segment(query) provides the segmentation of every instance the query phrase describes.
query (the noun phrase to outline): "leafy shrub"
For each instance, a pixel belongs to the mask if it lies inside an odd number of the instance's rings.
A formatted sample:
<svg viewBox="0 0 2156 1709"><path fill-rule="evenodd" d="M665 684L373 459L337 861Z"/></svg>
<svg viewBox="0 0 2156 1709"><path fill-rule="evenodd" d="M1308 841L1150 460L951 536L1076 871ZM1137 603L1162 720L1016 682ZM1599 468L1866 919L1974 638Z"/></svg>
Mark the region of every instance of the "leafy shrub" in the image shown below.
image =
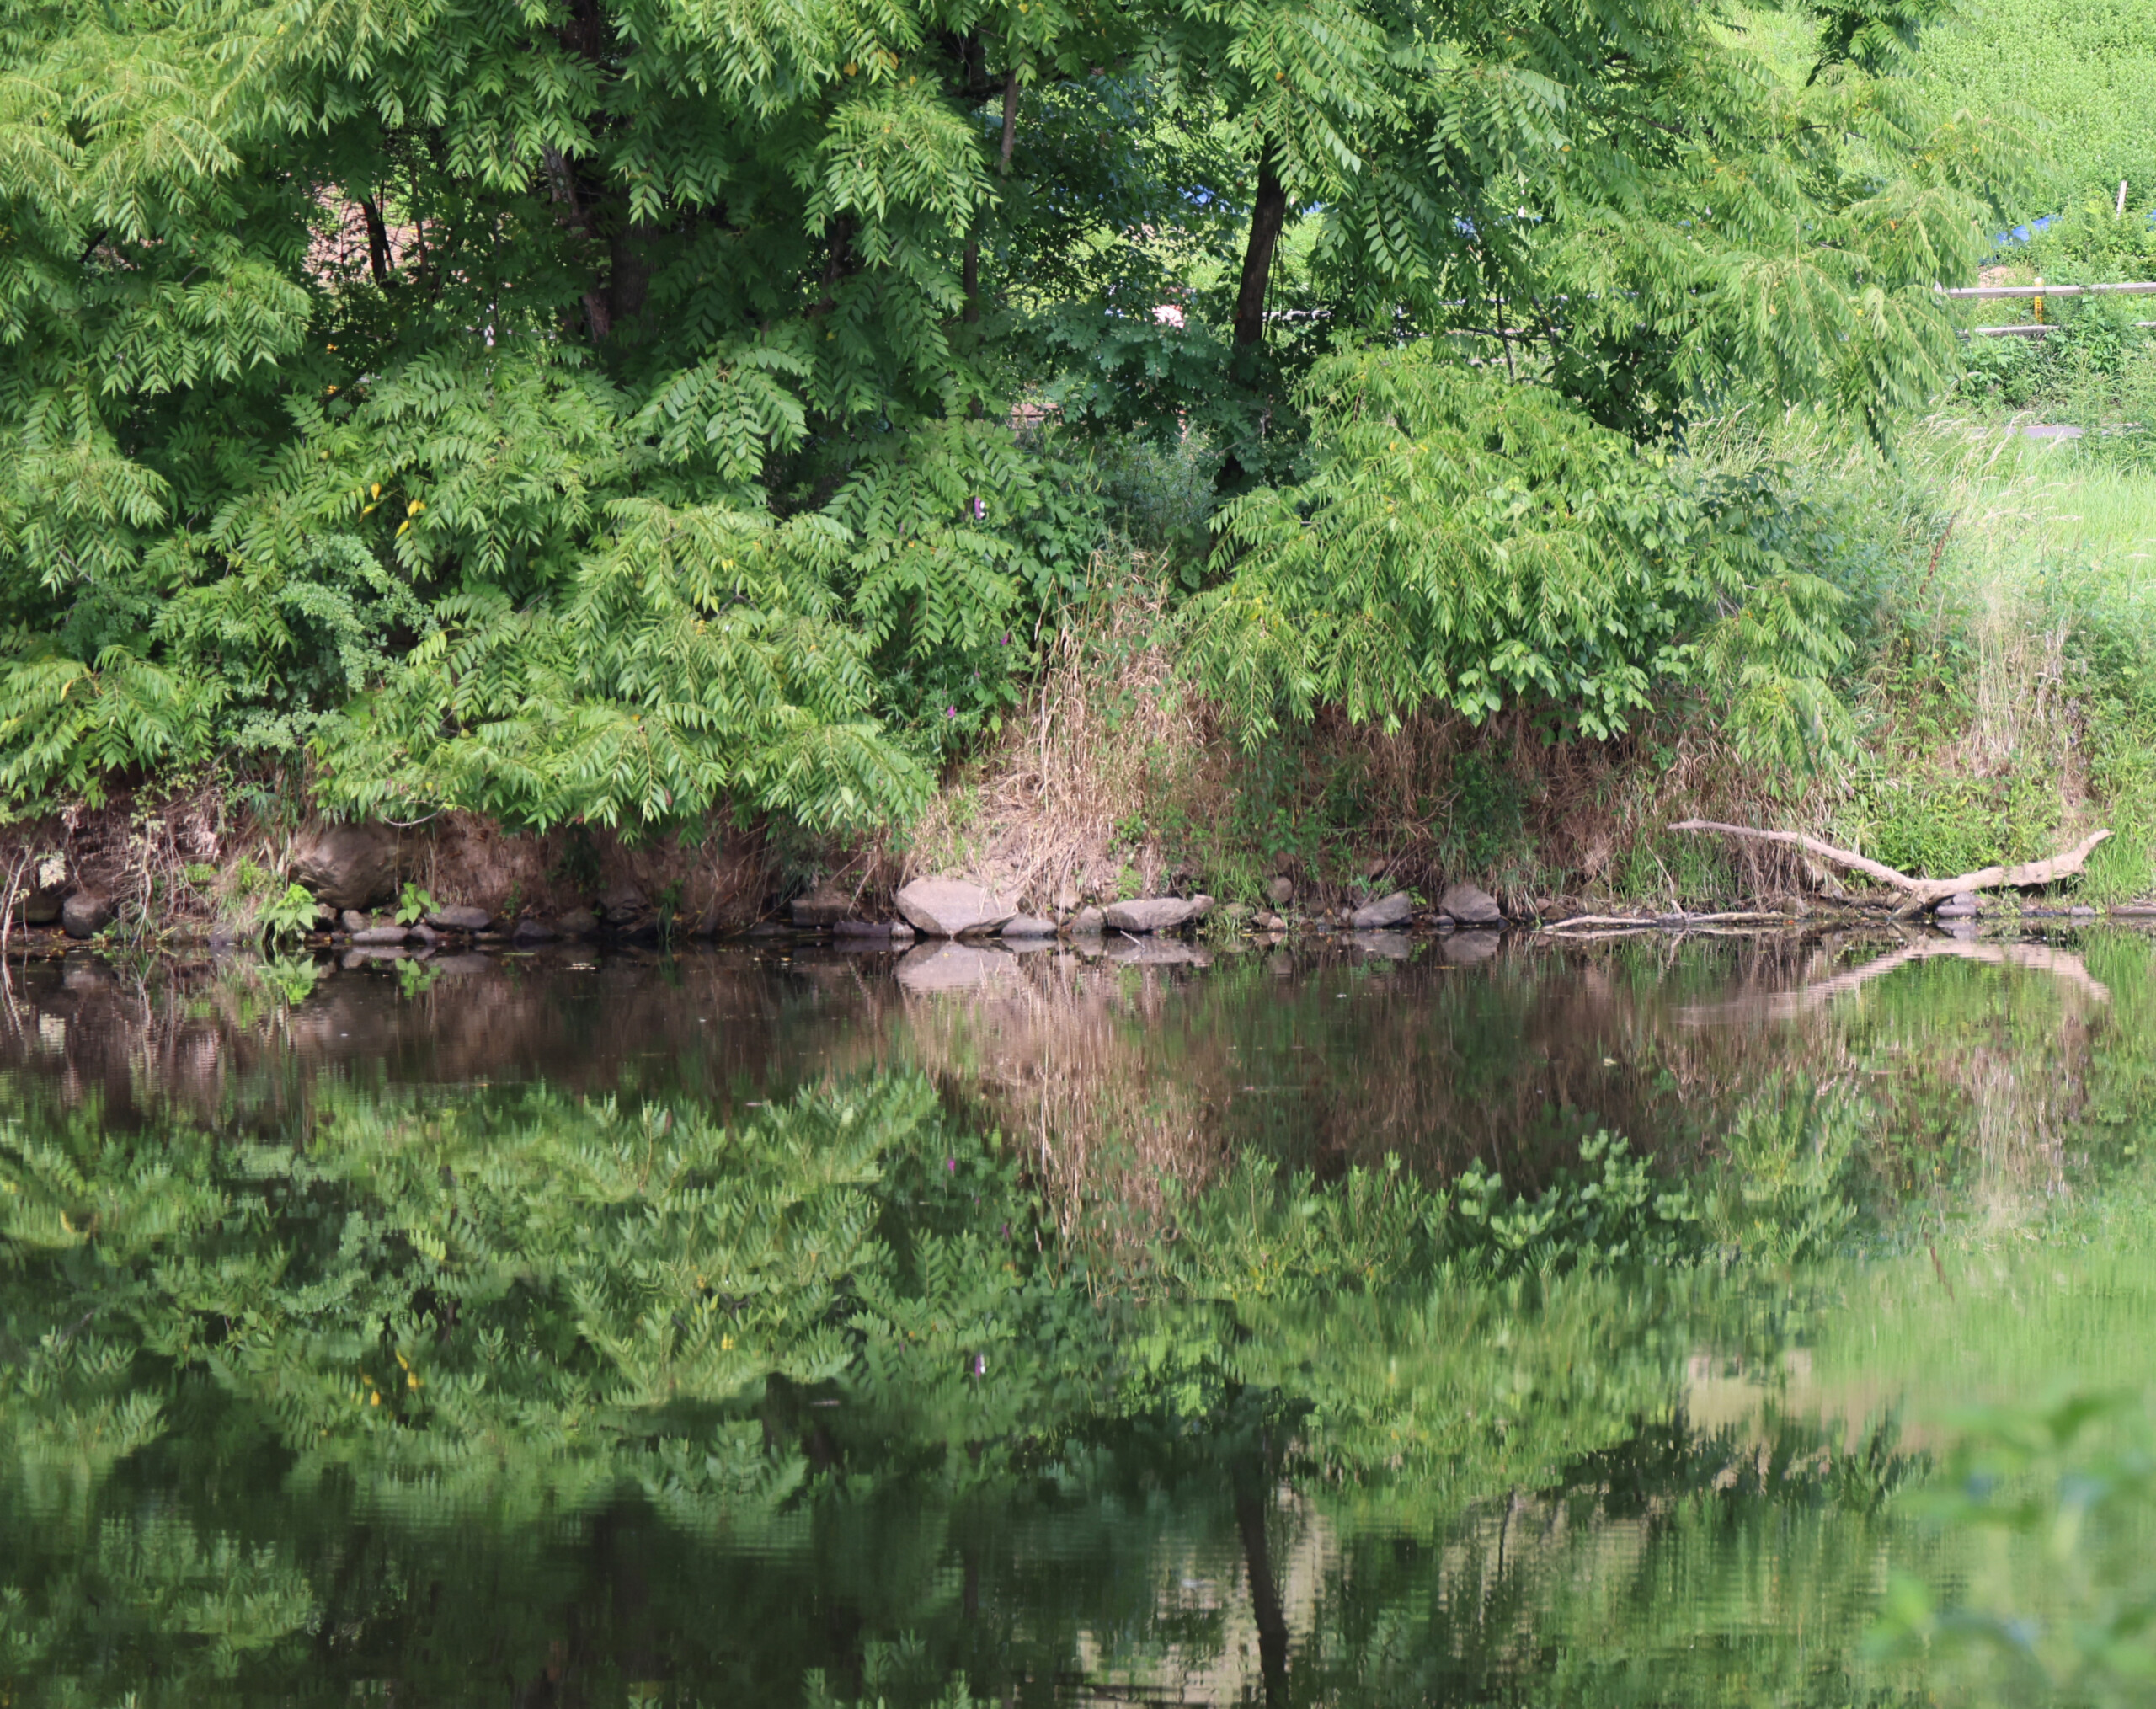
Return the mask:
<svg viewBox="0 0 2156 1709"><path fill-rule="evenodd" d="M1555 393L1468 367L1428 346L1371 350L1319 364L1302 395L1317 427L1311 478L1295 487L1255 491L1224 512L1223 537L1234 573L1195 606L1192 633L1198 670L1247 743L1332 703L1390 727L1425 704L1481 720L1524 699L1597 740L1625 730L1660 685L1707 681L1727 697L1733 734L1748 758L1790 767L1847 739L1847 718L1828 681L1851 652L1838 620L1844 597L1808 564L1803 519L1784 517L1777 494L1758 482L1696 483L1689 470L1594 423Z"/></svg>

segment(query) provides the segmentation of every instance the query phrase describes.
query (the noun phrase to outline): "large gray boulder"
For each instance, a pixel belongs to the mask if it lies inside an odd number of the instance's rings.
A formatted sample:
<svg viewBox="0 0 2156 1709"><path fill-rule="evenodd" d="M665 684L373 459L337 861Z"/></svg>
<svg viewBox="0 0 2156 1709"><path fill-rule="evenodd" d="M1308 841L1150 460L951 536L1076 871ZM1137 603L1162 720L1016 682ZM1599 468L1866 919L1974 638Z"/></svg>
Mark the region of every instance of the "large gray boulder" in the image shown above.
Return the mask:
<svg viewBox="0 0 2156 1709"><path fill-rule="evenodd" d="M1412 900L1406 892L1396 892L1354 911L1350 924L1356 931L1379 931L1403 925L1412 918L1414 909Z"/></svg>
<svg viewBox="0 0 2156 1709"><path fill-rule="evenodd" d="M899 911L918 932L929 937L953 938L965 934L995 932L1017 913L1017 906L970 881L946 878L917 879L898 892L895 900Z"/></svg>
<svg viewBox="0 0 2156 1709"><path fill-rule="evenodd" d="M1114 904L1105 910L1105 925L1108 930L1133 933L1146 933L1172 931L1195 918L1202 917L1205 909L1199 905L1203 899L1146 898Z"/></svg>
<svg viewBox="0 0 2156 1709"><path fill-rule="evenodd" d="M397 873L397 841L392 833L380 825L358 824L323 825L303 836L291 854L291 868L294 879L334 910L363 909L394 894Z"/></svg>
<svg viewBox="0 0 2156 1709"><path fill-rule="evenodd" d="M491 923L491 916L487 910L462 904L438 907L426 916L426 923L437 930L465 932L477 932L485 930Z"/></svg>
<svg viewBox="0 0 2156 1709"><path fill-rule="evenodd" d="M1020 913L1002 925L1001 934L1004 938L1037 940L1054 937L1056 929L1053 921L1040 917Z"/></svg>
<svg viewBox="0 0 2156 1709"><path fill-rule="evenodd" d="M1438 911L1461 926L1492 926L1502 923L1503 916L1496 900L1486 892L1471 884L1460 884L1449 887L1440 900Z"/></svg>
<svg viewBox="0 0 2156 1709"><path fill-rule="evenodd" d="M90 937L112 923L117 914L116 904L109 897L88 890L77 890L65 897L61 911L61 924L67 937L79 939Z"/></svg>

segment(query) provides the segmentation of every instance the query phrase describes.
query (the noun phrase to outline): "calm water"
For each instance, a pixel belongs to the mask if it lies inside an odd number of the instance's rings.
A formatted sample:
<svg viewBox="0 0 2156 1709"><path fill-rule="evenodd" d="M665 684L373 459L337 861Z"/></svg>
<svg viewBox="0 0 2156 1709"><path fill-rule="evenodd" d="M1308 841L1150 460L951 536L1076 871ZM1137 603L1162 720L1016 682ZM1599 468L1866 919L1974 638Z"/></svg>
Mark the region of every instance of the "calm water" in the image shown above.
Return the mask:
<svg viewBox="0 0 2156 1709"><path fill-rule="evenodd" d="M1905 1579L1936 1599L2059 1624L2132 1596L2129 1522L2058 1546L1942 1526L1937 1499L1977 1407L2102 1391L2134 1422L2154 1379L2156 943L2127 932L2041 940L1660 938L1572 946L1488 938L1089 963L1056 952L557 953L392 965L17 964L0 1067L0 1700L13 1703L1787 1704L2044 1699L2040 1679L1889 1642Z"/></svg>

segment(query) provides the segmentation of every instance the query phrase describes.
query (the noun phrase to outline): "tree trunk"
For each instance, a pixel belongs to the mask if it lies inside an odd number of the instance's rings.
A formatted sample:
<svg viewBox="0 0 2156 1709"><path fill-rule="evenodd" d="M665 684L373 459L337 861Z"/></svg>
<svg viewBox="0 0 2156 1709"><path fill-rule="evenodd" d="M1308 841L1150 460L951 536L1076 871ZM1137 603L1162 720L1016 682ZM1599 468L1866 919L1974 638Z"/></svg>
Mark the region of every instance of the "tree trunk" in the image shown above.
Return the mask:
<svg viewBox="0 0 2156 1709"><path fill-rule="evenodd" d="M361 197L359 202L366 232L371 272L377 287L386 287L389 281L391 261L386 224L378 203L373 198Z"/></svg>
<svg viewBox="0 0 2156 1709"><path fill-rule="evenodd" d="M1285 222L1288 195L1278 174L1277 146L1268 140L1260 155L1257 191L1237 295L1233 326L1230 378L1236 388L1249 393L1262 381L1266 302L1273 260ZM1230 447L1215 480L1215 492L1225 496L1241 490L1250 477L1235 447Z"/></svg>
<svg viewBox="0 0 2156 1709"><path fill-rule="evenodd" d="M1232 338L1239 369L1247 365L1254 376L1254 348L1262 344L1265 334L1264 310L1273 261L1284 224L1287 205L1286 190L1278 172L1278 147L1268 141L1261 154L1257 191L1235 307Z"/></svg>

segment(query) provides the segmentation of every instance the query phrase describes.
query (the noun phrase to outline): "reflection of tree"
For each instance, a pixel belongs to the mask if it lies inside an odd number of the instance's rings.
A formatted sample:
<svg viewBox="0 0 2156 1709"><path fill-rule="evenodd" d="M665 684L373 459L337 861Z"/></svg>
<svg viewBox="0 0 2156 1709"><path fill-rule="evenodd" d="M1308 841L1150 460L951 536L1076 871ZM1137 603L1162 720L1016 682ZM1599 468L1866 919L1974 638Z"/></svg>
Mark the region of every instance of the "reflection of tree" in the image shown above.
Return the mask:
<svg viewBox="0 0 2156 1709"><path fill-rule="evenodd" d="M1709 1268L1639 1276L1602 1263L1530 1271L1467 1263L1486 1207L1403 1268L1372 1263L1385 1227L1352 1193L1323 1262L1276 1259L1310 1183L1213 1220L1202 1287L1140 1252L1113 1274L1055 1248L1033 1177L950 1118L928 1081L900 1074L835 1085L728 1126L687 1100L592 1101L532 1087L393 1097L318 1082L307 1124L278 1140L170 1121L114 1126L88 1102L35 1100L0 1135L0 1671L68 1693L191 1702L221 1678L240 1696L326 1701L369 1680L425 1700L462 1696L480 1679L529 1702L616 1701L630 1681L724 1682L738 1701L789 1700L815 1670L842 1696L926 1702L960 1672L980 1691L1042 1701L1076 1677L1124 1692L1182 1684L1299 1704L1324 1689L1349 1701L1384 1673L1329 1659L1330 1600L1375 1591L1337 1582L1341 1540L1370 1530L1433 1535L1497 1488L1536 1488L1672 1404L1696 1327L1738 1295ZM1264 1250L1269 1283L1253 1295L1235 1280Z"/></svg>

